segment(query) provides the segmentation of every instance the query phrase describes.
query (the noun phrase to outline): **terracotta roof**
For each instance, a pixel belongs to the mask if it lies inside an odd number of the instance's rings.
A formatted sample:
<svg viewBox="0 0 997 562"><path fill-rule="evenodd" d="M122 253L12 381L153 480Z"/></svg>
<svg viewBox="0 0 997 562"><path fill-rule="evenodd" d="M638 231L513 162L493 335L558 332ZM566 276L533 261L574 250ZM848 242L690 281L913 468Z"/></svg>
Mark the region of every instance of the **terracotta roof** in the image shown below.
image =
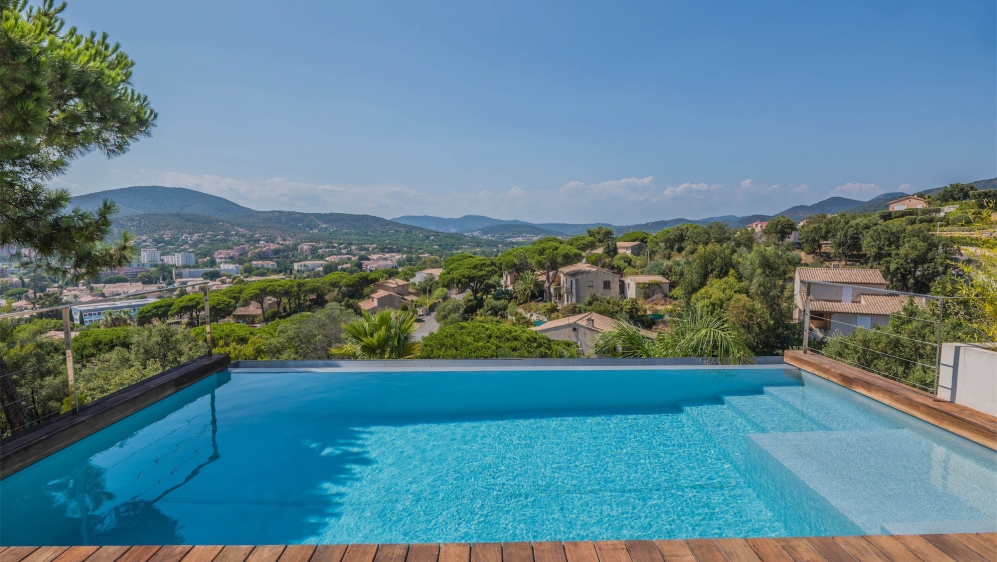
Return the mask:
<svg viewBox="0 0 997 562"><path fill-rule="evenodd" d="M404 280L396 279L388 279L379 283L378 285L392 286L399 287L408 286L409 282Z"/></svg>
<svg viewBox="0 0 997 562"><path fill-rule="evenodd" d="M377 307L377 305L373 299L367 299L362 301L358 304L359 308L366 311Z"/></svg>
<svg viewBox="0 0 997 562"><path fill-rule="evenodd" d="M810 312L823 313L836 313L868 315L890 315L901 311L908 302L910 297L901 295L862 295L859 302L844 303L835 301L812 300L810 304ZM914 298L914 303L918 306L925 306L925 298Z"/></svg>
<svg viewBox="0 0 997 562"><path fill-rule="evenodd" d="M571 276L586 272L601 271L617 275L610 270L597 267L590 264L582 263L575 264L563 267L559 271L562 275Z"/></svg>
<svg viewBox="0 0 997 562"><path fill-rule="evenodd" d="M386 296L391 296L389 295L398 296L397 294L384 290L378 290L373 293L370 296L371 299L378 298Z"/></svg>
<svg viewBox="0 0 997 562"><path fill-rule="evenodd" d="M914 199L918 200L922 202L926 202L925 199L916 195L906 195L906 196L890 201L886 204L891 204L905 200L910 199Z"/></svg>
<svg viewBox="0 0 997 562"><path fill-rule="evenodd" d="M433 275L437 277L438 277L442 274L443 270L442 268L429 268L431 269L426 269L421 271L420 273L423 273L429 275Z"/></svg>
<svg viewBox="0 0 997 562"><path fill-rule="evenodd" d="M626 278L629 279L636 283L640 284L645 283L668 283L669 280L659 275L631 275Z"/></svg>
<svg viewBox="0 0 997 562"><path fill-rule="evenodd" d="M535 326L531 329L535 331L542 332L547 330L571 325L588 326L588 320L592 318L594 326L591 327L600 332L605 332L614 329L618 321L606 316L593 312L589 312L549 321L539 326ZM653 338L655 333L648 330L640 329L645 336Z"/></svg>
<svg viewBox="0 0 997 562"><path fill-rule="evenodd" d="M795 272L801 281L809 281L848 284L881 285L885 287L887 283L878 269L851 268L830 268L798 267Z"/></svg>
<svg viewBox="0 0 997 562"><path fill-rule="evenodd" d="M617 242L616 244L617 248L626 248L635 246L639 244L644 244L643 242L637 241L634 241L630 242Z"/></svg>

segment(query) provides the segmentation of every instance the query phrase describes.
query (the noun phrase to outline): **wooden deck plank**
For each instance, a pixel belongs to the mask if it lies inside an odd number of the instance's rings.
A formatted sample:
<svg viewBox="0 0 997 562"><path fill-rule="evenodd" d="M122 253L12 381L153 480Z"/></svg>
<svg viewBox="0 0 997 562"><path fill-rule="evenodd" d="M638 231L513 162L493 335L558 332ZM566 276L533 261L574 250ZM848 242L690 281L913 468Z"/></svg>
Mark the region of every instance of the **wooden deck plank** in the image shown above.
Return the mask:
<svg viewBox="0 0 997 562"><path fill-rule="evenodd" d="M921 560L913 553L901 542L896 537L892 536L869 535L863 537L885 555L893 562L905 562L911 560Z"/></svg>
<svg viewBox="0 0 997 562"><path fill-rule="evenodd" d="M500 543L471 543L471 562L502 562L502 551Z"/></svg>
<svg viewBox="0 0 997 562"><path fill-rule="evenodd" d="M952 562L954 559L945 554L929 542L919 536L913 535L896 535L896 540L904 545L907 549L924 562Z"/></svg>
<svg viewBox="0 0 997 562"><path fill-rule="evenodd" d="M502 562L534 562L533 546L528 542L509 542L502 544Z"/></svg>
<svg viewBox="0 0 997 562"><path fill-rule="evenodd" d="M468 562L470 558L470 545L467 543L447 543L440 546L439 562Z"/></svg>
<svg viewBox="0 0 997 562"><path fill-rule="evenodd" d="M219 545L210 546L204 545L202 546L195 546L183 557L182 562L212 562L219 554L223 547Z"/></svg>
<svg viewBox="0 0 997 562"><path fill-rule="evenodd" d="M567 562L563 544L558 541L542 541L534 543L533 547L535 562Z"/></svg>
<svg viewBox="0 0 997 562"><path fill-rule="evenodd" d="M783 538L773 539L796 562L825 562L825 559L804 540L806 539L793 537L795 538Z"/></svg>
<svg viewBox="0 0 997 562"><path fill-rule="evenodd" d="M632 562L630 555L623 541L596 541L594 546L600 562Z"/></svg>
<svg viewBox="0 0 997 562"><path fill-rule="evenodd" d="M406 562L438 562L440 549L440 544L414 544L410 545L406 559Z"/></svg>
<svg viewBox="0 0 997 562"><path fill-rule="evenodd" d="M697 562L692 552L684 540L657 540L655 543L666 562Z"/></svg>
<svg viewBox="0 0 997 562"><path fill-rule="evenodd" d="M311 562L341 562L347 549L347 545L343 544L338 544L334 545L318 545L312 555ZM219 562L217 559L215 562Z"/></svg>
<svg viewBox="0 0 997 562"><path fill-rule="evenodd" d="M246 562L276 562L285 549L285 545L261 545L255 547L246 560ZM364 562L371 562L370 559ZM373 547L375 545L368 545ZM151 561L154 562L160 562L158 561Z"/></svg>
<svg viewBox="0 0 997 562"><path fill-rule="evenodd" d="M120 558L130 548L127 546L102 546L91 556L87 560L87 562L114 562Z"/></svg>
<svg viewBox="0 0 997 562"><path fill-rule="evenodd" d="M279 562L309 562L316 549L316 545L289 545L280 556ZM187 562L186 558L183 562Z"/></svg>
<svg viewBox="0 0 997 562"><path fill-rule="evenodd" d="M653 541L645 540L632 540L625 542L628 551L633 562L663 562L663 557Z"/></svg>
<svg viewBox="0 0 997 562"><path fill-rule="evenodd" d="M747 543L744 539L732 538L724 538L722 539L715 539L717 543L729 559L733 562L761 562L761 560L752 548Z"/></svg>
<svg viewBox="0 0 997 562"><path fill-rule="evenodd" d="M188 553L193 547L189 545L168 545L160 548L149 560L149 562L180 562Z"/></svg>
<svg viewBox="0 0 997 562"><path fill-rule="evenodd" d="M997 545L997 533L977 533L976 535L996 545Z"/></svg>
<svg viewBox="0 0 997 562"><path fill-rule="evenodd" d="M349 544L343 556L342 562L373 562L377 549L377 544Z"/></svg>
<svg viewBox="0 0 997 562"><path fill-rule="evenodd" d="M947 555L956 560L963 562L993 562L993 558L986 559L978 554L972 549L950 535L934 534L922 535L922 537Z"/></svg>
<svg viewBox="0 0 997 562"><path fill-rule="evenodd" d="M248 546L230 545L232 546L225 546L215 558L213 562L244 562L252 552L254 547Z"/></svg>
<svg viewBox="0 0 997 562"><path fill-rule="evenodd" d="M854 557L831 537L812 537L805 539L814 550L829 562L856 562Z"/></svg>
<svg viewBox="0 0 997 562"><path fill-rule="evenodd" d="M728 559L714 539L690 539L685 541L698 562L727 562Z"/></svg>
<svg viewBox="0 0 997 562"><path fill-rule="evenodd" d="M745 540L759 557L765 562L793 562L793 558L773 539L757 538L750 538Z"/></svg>
<svg viewBox="0 0 997 562"><path fill-rule="evenodd" d="M75 546L70 547L56 558L55 557L55 562L82 562L95 553L100 548L96 546Z"/></svg>
<svg viewBox="0 0 997 562"><path fill-rule="evenodd" d="M374 562L405 562L408 551L408 544L396 544L393 543L389 544L379 544L375 555Z"/></svg>
<svg viewBox="0 0 997 562"><path fill-rule="evenodd" d="M855 558L860 561L881 562L892 562L889 558L873 545L860 536L838 536L833 539Z"/></svg>
<svg viewBox="0 0 997 562"><path fill-rule="evenodd" d="M955 534L950 535L973 550L987 560L997 560L997 544L992 543L979 535L966 533L968 534Z"/></svg>
<svg viewBox="0 0 997 562"><path fill-rule="evenodd" d="M31 553L22 560L22 562L50 562L67 550L67 547L51 546L43 546Z"/></svg>
<svg viewBox="0 0 997 562"><path fill-rule="evenodd" d="M14 547L9 547L0 554L0 562L19 562L36 550L37 550L37 547L22 546L16 546Z"/></svg>
<svg viewBox="0 0 997 562"><path fill-rule="evenodd" d="M118 558L116 562L146 562L152 558L158 551L162 547L151 545L143 545L141 546L132 546Z"/></svg>
<svg viewBox="0 0 997 562"><path fill-rule="evenodd" d="M589 541L568 541L564 543L565 556L568 562L599 562L598 557L593 543Z"/></svg>

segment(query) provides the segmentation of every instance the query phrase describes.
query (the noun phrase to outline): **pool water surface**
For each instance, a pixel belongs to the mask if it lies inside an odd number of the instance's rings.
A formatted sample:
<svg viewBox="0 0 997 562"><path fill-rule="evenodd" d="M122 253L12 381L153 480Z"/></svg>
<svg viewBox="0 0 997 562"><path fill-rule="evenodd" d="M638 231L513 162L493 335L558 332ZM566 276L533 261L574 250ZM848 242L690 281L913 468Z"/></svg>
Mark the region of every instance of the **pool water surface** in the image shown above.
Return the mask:
<svg viewBox="0 0 997 562"><path fill-rule="evenodd" d="M213 375L33 465L0 481L0 545L392 543L751 537L997 531L997 453L797 369L778 365L738 368L584 369L374 372L233 370Z"/></svg>

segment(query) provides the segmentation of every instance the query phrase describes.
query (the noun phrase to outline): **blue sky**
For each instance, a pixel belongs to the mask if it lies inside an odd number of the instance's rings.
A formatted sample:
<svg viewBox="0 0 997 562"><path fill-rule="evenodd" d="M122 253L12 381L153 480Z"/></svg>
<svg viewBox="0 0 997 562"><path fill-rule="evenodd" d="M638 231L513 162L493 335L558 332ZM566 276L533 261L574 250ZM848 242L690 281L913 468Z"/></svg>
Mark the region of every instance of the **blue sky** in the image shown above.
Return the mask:
<svg viewBox="0 0 997 562"><path fill-rule="evenodd" d="M997 17L994 0L782 2L392 2L153 2L72 0L64 15L72 26L108 32L135 59L134 82L159 112L158 127L127 154L112 160L90 154L51 184L78 193L135 185L178 185L220 195L253 208L372 214L389 218L404 214L478 214L535 221L632 223L671 218L771 212L836 195L865 199L887 191L910 191L997 176Z"/></svg>

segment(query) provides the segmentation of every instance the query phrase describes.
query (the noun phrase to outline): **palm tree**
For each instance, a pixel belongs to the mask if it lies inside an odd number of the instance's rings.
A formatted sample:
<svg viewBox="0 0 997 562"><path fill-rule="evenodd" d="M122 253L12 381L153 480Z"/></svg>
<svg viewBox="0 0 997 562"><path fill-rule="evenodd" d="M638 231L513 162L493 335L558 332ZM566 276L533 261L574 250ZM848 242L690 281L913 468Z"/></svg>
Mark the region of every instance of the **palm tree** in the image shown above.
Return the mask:
<svg viewBox="0 0 997 562"><path fill-rule="evenodd" d="M133 325L133 317L130 311L126 310L115 310L113 311L104 312L101 322L101 326L109 328L116 327L125 327Z"/></svg>
<svg viewBox="0 0 997 562"><path fill-rule="evenodd" d="M753 356L737 329L726 321L721 314L706 314L694 309L671 321L668 331L659 333L654 339L650 338L633 325L618 321L613 330L605 333L597 340L596 354L635 358L696 357L702 358L706 363L733 364L752 362Z"/></svg>
<svg viewBox="0 0 997 562"><path fill-rule="evenodd" d="M331 354L352 359L397 359L414 358L419 350L419 343L413 340L412 334L415 330L415 315L407 311L384 310L374 315L364 311L361 318L342 325L348 341L344 344L330 349Z"/></svg>
<svg viewBox="0 0 997 562"><path fill-rule="evenodd" d="M535 294L544 289L542 285L534 272L527 270L518 276L513 284L512 291L518 303L522 304L533 300Z"/></svg>

